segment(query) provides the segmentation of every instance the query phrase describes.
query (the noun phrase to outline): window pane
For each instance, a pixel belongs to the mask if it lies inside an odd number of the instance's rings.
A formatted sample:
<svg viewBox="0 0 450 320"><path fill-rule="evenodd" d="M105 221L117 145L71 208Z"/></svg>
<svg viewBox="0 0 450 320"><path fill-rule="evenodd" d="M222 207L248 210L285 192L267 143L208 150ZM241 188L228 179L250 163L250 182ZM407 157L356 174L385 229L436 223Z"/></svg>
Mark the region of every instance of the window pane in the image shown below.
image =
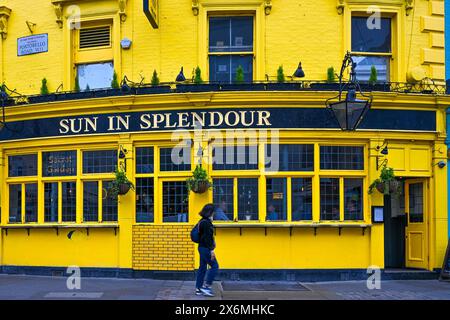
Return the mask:
<svg viewBox="0 0 450 320"><path fill-rule="evenodd" d="M230 19L222 17L211 17L209 20L209 50L212 52L229 51L230 47Z"/></svg>
<svg viewBox="0 0 450 320"><path fill-rule="evenodd" d="M185 147L183 148L160 148L160 171L191 171L191 147Z"/></svg>
<svg viewBox="0 0 450 320"><path fill-rule="evenodd" d="M209 52L249 52L253 51L253 17L249 16L245 17L211 17L209 21Z"/></svg>
<svg viewBox="0 0 450 320"><path fill-rule="evenodd" d="M409 221L413 223L423 223L423 211L424 207L423 190L423 183L409 184Z"/></svg>
<svg viewBox="0 0 450 320"><path fill-rule="evenodd" d="M83 174L98 173L111 173L115 172L117 165L117 150L101 150L97 151L83 151Z"/></svg>
<svg viewBox="0 0 450 320"><path fill-rule="evenodd" d="M76 222L76 182L62 182L62 222Z"/></svg>
<svg viewBox="0 0 450 320"><path fill-rule="evenodd" d="M377 81L389 81L390 65L390 57L385 57L363 56L354 56L353 59L357 64L356 69L356 74L357 80L362 81L368 81L370 77L372 65L376 68L377 72Z"/></svg>
<svg viewBox="0 0 450 320"><path fill-rule="evenodd" d="M25 222L37 222L37 211L38 207L37 188L37 184L26 184L25 187Z"/></svg>
<svg viewBox="0 0 450 320"><path fill-rule="evenodd" d="M363 220L363 179L344 179L344 198L345 196L344 203L344 220Z"/></svg>
<svg viewBox="0 0 450 320"><path fill-rule="evenodd" d="M149 173L153 173L154 171L154 151L153 147L147 147L143 148L137 148L136 151L136 173L140 174Z"/></svg>
<svg viewBox="0 0 450 320"><path fill-rule="evenodd" d="M236 52L249 52L253 51L253 17L250 16L246 17L236 17L231 19L231 51Z"/></svg>
<svg viewBox="0 0 450 320"><path fill-rule="evenodd" d="M76 176L77 172L77 151L60 151L56 152L42 152L42 172L43 176L47 177L58 176Z"/></svg>
<svg viewBox="0 0 450 320"><path fill-rule="evenodd" d="M212 151L213 159L213 170L258 170L258 145L253 145L251 146L214 146Z"/></svg>
<svg viewBox="0 0 450 320"><path fill-rule="evenodd" d="M258 178L238 178L238 220L258 220Z"/></svg>
<svg viewBox="0 0 450 320"><path fill-rule="evenodd" d="M320 220L340 220L340 201L339 178L320 178L320 189L321 213Z"/></svg>
<svg viewBox="0 0 450 320"><path fill-rule="evenodd" d="M111 82L113 77L114 69L112 62L105 62L107 63L83 64L77 65L77 72L79 84L81 90L85 90L88 85L90 89L111 88Z"/></svg>
<svg viewBox="0 0 450 320"><path fill-rule="evenodd" d="M213 179L213 199L215 205L217 206L214 217L214 220L223 220L221 221L233 220L233 216L234 212L233 206L234 192L233 193L234 179L232 178L224 178L222 179Z"/></svg>
<svg viewBox="0 0 450 320"><path fill-rule="evenodd" d="M312 178L292 178L291 182L292 186L292 220L295 221L308 220L312 220Z"/></svg>
<svg viewBox="0 0 450 320"><path fill-rule="evenodd" d="M113 181L103 181L102 186L103 190L102 191L102 221L117 221L118 219L118 198L117 196L113 197L109 195L108 191L112 186Z"/></svg>
<svg viewBox="0 0 450 320"><path fill-rule="evenodd" d="M232 55L223 55L219 56L211 55L209 57L210 82L232 83L235 82L236 76L236 71L239 66L243 67L244 78L244 82L252 82L253 78L253 55L238 55L240 56Z"/></svg>
<svg viewBox="0 0 450 320"><path fill-rule="evenodd" d="M22 214L22 185L20 184L11 184L13 185L9 185L9 222L12 223L18 222L22 222L21 216Z"/></svg>
<svg viewBox="0 0 450 320"><path fill-rule="evenodd" d="M266 180L267 199L266 204L267 204L266 217L266 221L272 221L276 220L281 221L287 221L287 178L274 178Z"/></svg>
<svg viewBox="0 0 450 320"><path fill-rule="evenodd" d="M267 171L314 171L314 145L277 145L266 145L265 158L266 156L265 165Z"/></svg>
<svg viewBox="0 0 450 320"><path fill-rule="evenodd" d="M87 222L93 221L98 222L98 181L91 181L89 182L83 182L83 220Z"/></svg>
<svg viewBox="0 0 450 320"><path fill-rule="evenodd" d="M8 169L10 177L29 176L37 176L37 154L28 155L8 156Z"/></svg>
<svg viewBox="0 0 450 320"><path fill-rule="evenodd" d="M352 17L352 52L370 52L391 53L391 18L381 18L379 25L374 24L373 20L366 17Z"/></svg>
<svg viewBox="0 0 450 320"><path fill-rule="evenodd" d="M185 181L172 181L170 182L163 182L163 222L188 222L188 197L186 185Z"/></svg>
<svg viewBox="0 0 450 320"><path fill-rule="evenodd" d="M154 222L154 182L153 178L137 178L136 181L136 222Z"/></svg>
<svg viewBox="0 0 450 320"><path fill-rule="evenodd" d="M59 183L56 182L52 183L45 183L44 186L44 221L47 222L58 222L58 184Z"/></svg>
<svg viewBox="0 0 450 320"><path fill-rule="evenodd" d="M320 165L322 170L364 170L364 147L342 146L320 146Z"/></svg>

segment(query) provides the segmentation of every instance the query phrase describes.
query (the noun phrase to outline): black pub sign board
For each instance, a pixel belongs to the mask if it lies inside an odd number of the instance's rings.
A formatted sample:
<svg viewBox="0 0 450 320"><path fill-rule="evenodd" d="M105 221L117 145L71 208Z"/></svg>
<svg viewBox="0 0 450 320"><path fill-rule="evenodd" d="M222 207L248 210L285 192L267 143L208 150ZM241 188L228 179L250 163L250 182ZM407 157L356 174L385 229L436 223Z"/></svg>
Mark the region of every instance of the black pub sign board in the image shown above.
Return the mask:
<svg viewBox="0 0 450 320"><path fill-rule="evenodd" d="M269 129L289 130L328 129L340 130L332 113L325 108L293 107L274 107L270 108L230 108L178 110L157 110L121 113L95 114L35 119L11 122L7 122L5 128L0 131L0 141L6 141L52 137L81 136L93 134L110 134L173 131L181 129L186 130L194 130L200 127L204 130ZM374 130L385 131L396 130L416 132L436 132L436 111L377 109L371 109L366 115L357 130Z"/></svg>

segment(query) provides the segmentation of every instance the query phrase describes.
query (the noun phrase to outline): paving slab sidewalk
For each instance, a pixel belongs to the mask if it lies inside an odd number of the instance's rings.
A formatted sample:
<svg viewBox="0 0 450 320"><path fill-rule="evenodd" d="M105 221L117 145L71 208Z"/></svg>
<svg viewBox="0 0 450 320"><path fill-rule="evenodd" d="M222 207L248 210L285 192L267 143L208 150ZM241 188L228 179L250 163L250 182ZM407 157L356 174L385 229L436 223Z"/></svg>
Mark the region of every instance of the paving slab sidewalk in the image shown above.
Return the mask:
<svg viewBox="0 0 450 320"><path fill-rule="evenodd" d="M403 280L381 281L381 290L372 290L368 289L365 281L352 281L309 283L300 283L307 289L302 291L288 291L282 290L282 286L278 285L279 291L247 291L244 286L243 290L237 291L224 290L227 286L222 286L222 282L214 283L213 289L217 295L213 298L194 295L195 282L191 281L105 278L82 278L80 290L68 290L66 277L51 277L20 275L10 275L0 274L0 300L30 299L47 300L52 299L105 300L326 300L331 299L336 300L450 300L450 283L433 280ZM268 282L258 282L266 284Z"/></svg>

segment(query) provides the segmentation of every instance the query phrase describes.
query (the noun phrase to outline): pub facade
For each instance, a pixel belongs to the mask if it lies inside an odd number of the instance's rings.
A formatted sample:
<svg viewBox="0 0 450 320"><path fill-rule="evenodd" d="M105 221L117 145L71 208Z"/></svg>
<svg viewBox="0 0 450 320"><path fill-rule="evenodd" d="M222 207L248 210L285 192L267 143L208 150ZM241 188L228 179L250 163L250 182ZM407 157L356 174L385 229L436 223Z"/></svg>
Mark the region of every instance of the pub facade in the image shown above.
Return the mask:
<svg viewBox="0 0 450 320"><path fill-rule="evenodd" d="M216 253L224 277L298 279L348 279L365 277L367 268L440 270L448 239L446 109L450 102L445 90L444 21L443 1L373 1L373 7L360 0L271 1L261 0L235 1L206 0L190 1L103 1L49 0L39 6L32 1L3 1L0 12L2 38L0 42L3 121L0 133L0 177L1 203L0 270L7 273L21 272L50 273L79 265L85 274L122 276L191 277L198 266L198 253L189 236L203 205L213 202L220 212L214 222L217 246ZM342 127L341 120L326 102L347 97L352 88L338 84L350 82L351 72L340 73L343 56L350 57L358 85L358 99L370 101L354 122L355 128ZM202 193L188 191L187 181L198 166L206 170L212 186ZM386 168L393 168L397 188L383 192L370 187ZM133 188L121 196L111 192L118 169L133 183Z"/></svg>

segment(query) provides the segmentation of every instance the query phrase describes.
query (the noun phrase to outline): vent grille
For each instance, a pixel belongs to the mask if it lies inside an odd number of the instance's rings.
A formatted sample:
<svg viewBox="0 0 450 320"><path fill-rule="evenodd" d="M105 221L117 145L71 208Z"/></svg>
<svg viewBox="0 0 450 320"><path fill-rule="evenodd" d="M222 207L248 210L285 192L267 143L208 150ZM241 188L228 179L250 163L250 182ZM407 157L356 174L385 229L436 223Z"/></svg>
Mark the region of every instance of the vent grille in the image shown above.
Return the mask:
<svg viewBox="0 0 450 320"><path fill-rule="evenodd" d="M111 44L111 30L110 26L101 27L91 28L80 29L80 35L79 48L81 49L101 47L110 46Z"/></svg>

